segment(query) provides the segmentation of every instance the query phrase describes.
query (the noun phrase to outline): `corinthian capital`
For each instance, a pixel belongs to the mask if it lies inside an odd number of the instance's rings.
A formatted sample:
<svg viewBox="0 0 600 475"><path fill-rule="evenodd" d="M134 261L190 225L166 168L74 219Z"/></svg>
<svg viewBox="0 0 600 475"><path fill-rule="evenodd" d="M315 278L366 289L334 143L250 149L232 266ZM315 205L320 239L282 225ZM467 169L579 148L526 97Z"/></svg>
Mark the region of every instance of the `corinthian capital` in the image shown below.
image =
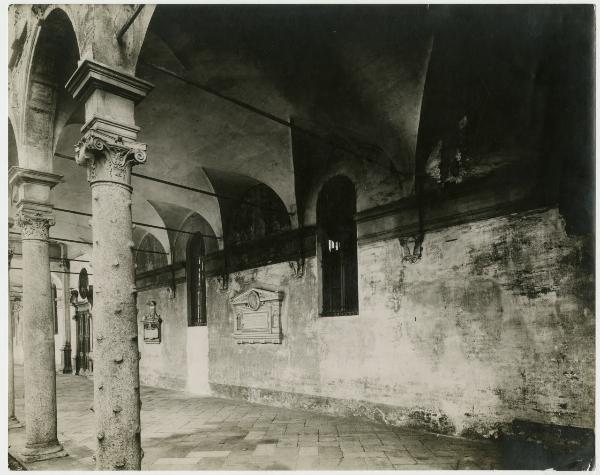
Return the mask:
<svg viewBox="0 0 600 475"><path fill-rule="evenodd" d="M40 240L47 241L49 238L49 228L55 224L54 218L52 214L52 208L49 206L44 206L37 204L19 203L16 218L17 224L21 229L21 240Z"/></svg>
<svg viewBox="0 0 600 475"><path fill-rule="evenodd" d="M81 165L88 165L88 181L92 183L98 181L111 181L129 184L131 166L146 163L146 145L141 143L122 139L124 138L93 129L87 131L75 148L75 154L76 162Z"/></svg>

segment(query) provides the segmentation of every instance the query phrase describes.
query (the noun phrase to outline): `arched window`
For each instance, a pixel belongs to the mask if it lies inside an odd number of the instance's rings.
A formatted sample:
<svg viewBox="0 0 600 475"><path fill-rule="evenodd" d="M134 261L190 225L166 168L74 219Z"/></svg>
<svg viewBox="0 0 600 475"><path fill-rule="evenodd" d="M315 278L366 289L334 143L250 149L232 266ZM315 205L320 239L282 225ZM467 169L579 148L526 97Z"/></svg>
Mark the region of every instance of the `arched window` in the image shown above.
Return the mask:
<svg viewBox="0 0 600 475"><path fill-rule="evenodd" d="M188 243L186 255L187 276L188 290L188 326L203 326L207 324L206 313L206 283L204 265L205 248L202 234L198 233L192 236Z"/></svg>
<svg viewBox="0 0 600 475"><path fill-rule="evenodd" d="M58 308L57 303L58 297L57 292L57 288L55 284L52 284L52 305L54 321L54 333L57 334L58 332Z"/></svg>
<svg viewBox="0 0 600 475"><path fill-rule="evenodd" d="M356 225L354 219L354 215L356 211L356 195L353 183L344 176L336 176L328 181L322 188L317 201L317 217L321 283L320 299L322 316L353 315L358 313L358 289Z"/></svg>

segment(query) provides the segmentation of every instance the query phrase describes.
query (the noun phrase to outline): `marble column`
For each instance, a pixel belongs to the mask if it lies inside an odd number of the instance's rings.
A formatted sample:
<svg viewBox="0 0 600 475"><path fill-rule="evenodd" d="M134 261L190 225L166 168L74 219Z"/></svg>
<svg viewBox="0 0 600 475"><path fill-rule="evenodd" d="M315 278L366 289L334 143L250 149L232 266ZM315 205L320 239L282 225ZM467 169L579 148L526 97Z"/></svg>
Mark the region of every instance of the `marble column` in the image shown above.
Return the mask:
<svg viewBox="0 0 600 475"><path fill-rule="evenodd" d="M20 455L27 461L38 461L67 455L57 439L56 384L54 335L54 322L52 304L49 251L49 229L54 223L52 207L49 203L50 189L60 181L60 176L49 173L13 167L9 172L9 179L11 184L18 187L17 224L21 229L22 251L23 299L22 317L23 329L25 413L26 444Z"/></svg>
<svg viewBox="0 0 600 475"><path fill-rule="evenodd" d="M86 123L82 129L83 137L75 147L76 163L86 166L92 194L92 214L94 286L94 405L97 439L96 468L100 470L140 470L142 454L141 444L138 334L131 206L131 167L146 162L146 146L136 141L138 129L133 122L134 106L152 87L149 83L106 66L88 60L83 62L66 85L76 99L85 100Z"/></svg>
<svg viewBox="0 0 600 475"><path fill-rule="evenodd" d="M8 428L10 429L22 427L22 425L15 415L15 404L14 381L14 355L13 351L14 339L14 318L15 298L10 293L10 271L13 254L13 250L9 247L9 256L8 260L9 268L9 302L8 325Z"/></svg>

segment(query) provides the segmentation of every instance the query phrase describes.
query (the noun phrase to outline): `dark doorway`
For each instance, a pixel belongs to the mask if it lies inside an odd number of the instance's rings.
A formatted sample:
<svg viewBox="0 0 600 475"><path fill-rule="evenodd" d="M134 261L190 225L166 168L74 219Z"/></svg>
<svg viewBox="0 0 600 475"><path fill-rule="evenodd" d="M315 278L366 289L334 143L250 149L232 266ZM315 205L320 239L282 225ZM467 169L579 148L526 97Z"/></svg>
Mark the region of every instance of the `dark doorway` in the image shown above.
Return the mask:
<svg viewBox="0 0 600 475"><path fill-rule="evenodd" d="M77 336L76 359L76 374L81 375L89 375L93 374L92 339L93 328L92 323L92 316L89 310L85 310L76 312L76 332Z"/></svg>

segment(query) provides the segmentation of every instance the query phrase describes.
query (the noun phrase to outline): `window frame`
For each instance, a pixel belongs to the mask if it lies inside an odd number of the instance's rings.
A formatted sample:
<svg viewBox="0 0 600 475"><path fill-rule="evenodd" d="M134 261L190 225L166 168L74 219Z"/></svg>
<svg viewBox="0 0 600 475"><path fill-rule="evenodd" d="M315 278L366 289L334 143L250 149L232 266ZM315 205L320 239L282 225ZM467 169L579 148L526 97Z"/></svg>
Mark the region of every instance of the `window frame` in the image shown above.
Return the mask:
<svg viewBox="0 0 600 475"><path fill-rule="evenodd" d="M343 175L337 175L326 181L321 188L317 200L317 254L319 278L319 317L358 316L360 307L358 281L358 249L356 224L354 217L356 210L356 190L353 182ZM326 225L331 223L331 210L323 210L323 203L326 198L325 194L337 190L338 195L344 195L344 202L350 204L351 209L347 210L348 218L347 222L339 225L337 232L351 236L345 239L339 239L327 232ZM325 286L332 284L331 273L336 271L340 274L337 280L339 284L338 305L336 309L331 305L332 295L332 289ZM325 252L340 253L339 265L333 266L334 259L327 260ZM351 197L347 197L347 193L340 193L350 191L350 186L352 190ZM354 279L354 283L348 286L348 278ZM352 250L344 256L344 248ZM329 308L325 309L327 299L330 303ZM351 267L347 268L349 262ZM354 294L351 293L354 287ZM342 226L346 226L345 231ZM325 267L329 265L329 269Z"/></svg>
<svg viewBox="0 0 600 475"><path fill-rule="evenodd" d="M188 327L207 326L206 289L206 274L204 266L204 259L206 255L206 249L203 235L199 232L190 237L186 251L186 274L188 309Z"/></svg>

